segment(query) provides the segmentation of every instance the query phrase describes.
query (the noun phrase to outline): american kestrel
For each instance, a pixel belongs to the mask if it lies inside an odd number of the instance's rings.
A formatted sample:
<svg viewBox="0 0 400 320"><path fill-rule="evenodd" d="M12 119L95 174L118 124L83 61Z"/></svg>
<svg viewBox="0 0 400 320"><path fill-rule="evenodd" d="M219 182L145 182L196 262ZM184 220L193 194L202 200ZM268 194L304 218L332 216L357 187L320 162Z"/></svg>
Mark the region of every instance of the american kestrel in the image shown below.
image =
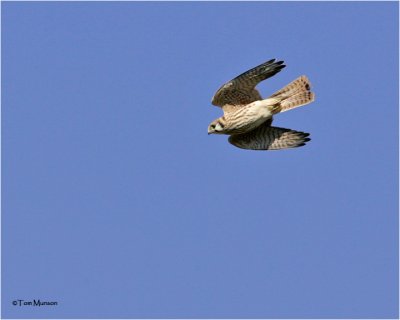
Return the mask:
<svg viewBox="0 0 400 320"><path fill-rule="evenodd" d="M243 149L262 150L276 150L303 146L310 138L308 133L282 128L272 127L273 115L305 105L314 101L314 93L310 91L310 82L306 76L301 76L266 99L263 99L255 87L260 82L271 77L281 71L285 66L283 61L277 61L273 59L247 71L226 83L218 90L212 99L212 104L223 108L224 115L211 123L208 128L208 134L225 134L230 135L228 141L235 146Z"/></svg>

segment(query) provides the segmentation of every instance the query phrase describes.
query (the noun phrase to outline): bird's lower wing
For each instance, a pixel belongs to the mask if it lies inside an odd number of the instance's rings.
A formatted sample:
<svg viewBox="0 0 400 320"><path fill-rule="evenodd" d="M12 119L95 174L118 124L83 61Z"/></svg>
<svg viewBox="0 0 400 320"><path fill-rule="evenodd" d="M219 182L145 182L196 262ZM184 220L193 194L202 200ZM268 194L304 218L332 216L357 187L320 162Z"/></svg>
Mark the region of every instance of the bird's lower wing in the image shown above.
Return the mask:
<svg viewBox="0 0 400 320"><path fill-rule="evenodd" d="M264 124L248 133L230 136L228 141L235 146L242 149L261 150L275 150L299 147L305 145L306 142L310 141L309 133L306 133L289 129L276 127L272 127L267 124Z"/></svg>

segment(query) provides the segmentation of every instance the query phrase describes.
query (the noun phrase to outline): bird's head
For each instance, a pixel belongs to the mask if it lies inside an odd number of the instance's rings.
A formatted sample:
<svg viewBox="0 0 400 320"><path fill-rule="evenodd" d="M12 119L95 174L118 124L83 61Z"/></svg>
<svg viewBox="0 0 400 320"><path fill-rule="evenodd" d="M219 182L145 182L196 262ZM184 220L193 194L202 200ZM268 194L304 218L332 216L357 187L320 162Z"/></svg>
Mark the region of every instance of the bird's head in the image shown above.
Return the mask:
<svg viewBox="0 0 400 320"><path fill-rule="evenodd" d="M224 123L221 118L214 120L208 127L208 134L223 134L224 132Z"/></svg>

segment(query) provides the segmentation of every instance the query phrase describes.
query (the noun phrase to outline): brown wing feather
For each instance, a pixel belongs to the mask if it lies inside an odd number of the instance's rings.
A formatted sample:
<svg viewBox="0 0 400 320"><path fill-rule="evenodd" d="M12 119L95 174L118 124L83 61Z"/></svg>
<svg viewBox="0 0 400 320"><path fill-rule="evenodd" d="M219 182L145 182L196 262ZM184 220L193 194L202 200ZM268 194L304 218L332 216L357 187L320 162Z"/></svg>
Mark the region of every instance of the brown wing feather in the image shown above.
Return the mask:
<svg viewBox="0 0 400 320"><path fill-rule="evenodd" d="M260 65L245 72L221 86L212 99L212 104L217 106L232 105L245 105L254 101L262 99L259 93L254 87L260 82L271 77L282 70L285 66L283 61L276 61L272 59Z"/></svg>
<svg viewBox="0 0 400 320"><path fill-rule="evenodd" d="M306 142L310 141L309 133L306 133L284 128L272 127L267 122L254 130L244 134L230 136L228 141L235 146L242 149L261 150L275 150L299 147L305 145Z"/></svg>

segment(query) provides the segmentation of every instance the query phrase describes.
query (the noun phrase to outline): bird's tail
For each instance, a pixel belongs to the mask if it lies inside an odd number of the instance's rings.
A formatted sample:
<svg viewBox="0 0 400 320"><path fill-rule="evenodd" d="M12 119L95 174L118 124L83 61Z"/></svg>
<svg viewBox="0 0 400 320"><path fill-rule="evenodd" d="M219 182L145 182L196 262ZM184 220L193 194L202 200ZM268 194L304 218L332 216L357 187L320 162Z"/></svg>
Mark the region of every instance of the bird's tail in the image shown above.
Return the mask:
<svg viewBox="0 0 400 320"><path fill-rule="evenodd" d="M314 101L315 97L314 93L310 91L311 85L307 77L303 75L292 82L280 90L276 92L271 96L267 99L272 99L276 100L276 108L278 112L282 112L290 110L310 103Z"/></svg>

